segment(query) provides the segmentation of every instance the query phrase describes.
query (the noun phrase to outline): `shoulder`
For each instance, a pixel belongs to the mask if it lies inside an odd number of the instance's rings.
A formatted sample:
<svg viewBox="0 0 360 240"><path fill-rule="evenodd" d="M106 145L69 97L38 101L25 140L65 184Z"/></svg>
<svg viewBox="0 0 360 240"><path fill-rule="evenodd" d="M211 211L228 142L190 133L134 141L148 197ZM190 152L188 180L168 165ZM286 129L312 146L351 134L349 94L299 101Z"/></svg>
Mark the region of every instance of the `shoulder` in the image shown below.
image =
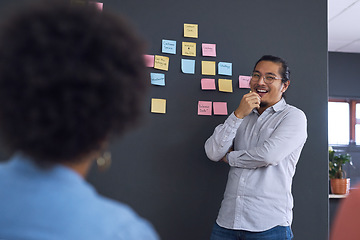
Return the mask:
<svg viewBox="0 0 360 240"><path fill-rule="evenodd" d="M300 109L296 107L289 104L286 104L283 111L286 116L293 118L298 118L300 120L307 121L307 118L304 112Z"/></svg>
<svg viewBox="0 0 360 240"><path fill-rule="evenodd" d="M109 231L113 231L113 234L117 236L119 240L120 239L129 239L127 240L144 239L154 240L159 239L152 225L146 220L138 215L132 208L125 204L109 199L105 197L99 196L98 200L101 207L101 213L97 213L102 217L103 226L110 227Z"/></svg>

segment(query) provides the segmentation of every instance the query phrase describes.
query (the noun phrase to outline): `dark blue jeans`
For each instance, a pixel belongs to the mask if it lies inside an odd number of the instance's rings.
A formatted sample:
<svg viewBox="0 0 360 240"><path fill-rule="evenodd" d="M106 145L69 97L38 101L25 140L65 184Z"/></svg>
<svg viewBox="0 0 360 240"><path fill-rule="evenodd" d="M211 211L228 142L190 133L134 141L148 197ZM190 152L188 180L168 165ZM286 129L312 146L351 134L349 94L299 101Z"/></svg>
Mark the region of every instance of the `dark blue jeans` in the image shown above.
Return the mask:
<svg viewBox="0 0 360 240"><path fill-rule="evenodd" d="M252 232L241 230L235 230L223 228L219 226L216 222L213 228L210 240L289 240L293 239L293 234L291 228L288 226L277 226L268 230L261 232Z"/></svg>

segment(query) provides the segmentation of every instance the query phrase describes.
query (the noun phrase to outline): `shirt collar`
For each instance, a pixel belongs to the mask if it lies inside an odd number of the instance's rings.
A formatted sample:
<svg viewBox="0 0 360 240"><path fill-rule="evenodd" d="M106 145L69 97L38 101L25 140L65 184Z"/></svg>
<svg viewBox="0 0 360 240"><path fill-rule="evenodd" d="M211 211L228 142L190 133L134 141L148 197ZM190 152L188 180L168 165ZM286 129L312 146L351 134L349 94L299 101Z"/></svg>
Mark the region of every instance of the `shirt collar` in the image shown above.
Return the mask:
<svg viewBox="0 0 360 240"><path fill-rule="evenodd" d="M281 98L281 100L272 106L268 108L271 109L273 109L274 112L276 112L280 111L284 109L287 103L286 102L284 98ZM253 109L253 112L257 114L258 114L258 113L257 109Z"/></svg>

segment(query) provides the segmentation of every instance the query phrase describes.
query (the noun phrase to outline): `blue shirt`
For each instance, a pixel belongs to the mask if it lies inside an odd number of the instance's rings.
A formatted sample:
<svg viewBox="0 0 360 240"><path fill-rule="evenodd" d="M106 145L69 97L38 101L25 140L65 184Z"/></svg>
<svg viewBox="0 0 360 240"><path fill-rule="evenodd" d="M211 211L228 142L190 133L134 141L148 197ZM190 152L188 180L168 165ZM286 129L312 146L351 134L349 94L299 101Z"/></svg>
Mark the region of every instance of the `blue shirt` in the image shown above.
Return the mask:
<svg viewBox="0 0 360 240"><path fill-rule="evenodd" d="M307 122L305 114L300 110L287 104L283 98L278 103L268 108L260 115L256 109L243 119L239 119L232 113L224 123L216 127L213 134L205 143L205 150L208 157L214 161L219 161L226 153L230 167L226 189L217 220L218 225L226 228L244 230L257 232L264 231L276 226L290 226L292 222L293 197L291 192L292 180L301 151L307 138ZM232 146L234 151L227 153Z"/></svg>
<svg viewBox="0 0 360 240"><path fill-rule="evenodd" d="M46 169L40 168L32 161L21 155L16 155L8 162L0 164L0 239L33 240L45 239L50 240L126 240L158 240L157 235L150 224L138 216L127 206L99 195L90 184L85 181L80 175L65 166L59 165Z"/></svg>

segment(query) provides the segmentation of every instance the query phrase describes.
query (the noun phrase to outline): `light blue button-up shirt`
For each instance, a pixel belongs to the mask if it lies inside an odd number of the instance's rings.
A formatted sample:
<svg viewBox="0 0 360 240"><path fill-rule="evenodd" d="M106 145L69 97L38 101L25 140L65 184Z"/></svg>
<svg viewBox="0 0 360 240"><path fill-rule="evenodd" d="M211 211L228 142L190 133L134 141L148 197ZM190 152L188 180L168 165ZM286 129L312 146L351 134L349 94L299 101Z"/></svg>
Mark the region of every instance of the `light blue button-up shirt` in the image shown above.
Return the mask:
<svg viewBox="0 0 360 240"><path fill-rule="evenodd" d="M237 229L251 231L264 231L276 226L290 226L292 222L293 197L291 192L292 180L301 151L307 138L307 122L305 114L300 110L287 104L283 98L278 103L266 109L260 116L256 109L243 119L239 119L232 113L224 123L216 127L213 134L205 143L205 150L208 157L214 161L219 161L226 153L230 167L227 184L217 221L220 226L231 229ZM232 146L234 151L227 153Z"/></svg>
<svg viewBox="0 0 360 240"><path fill-rule="evenodd" d="M0 164L0 239L35 240L137 240L145 239L150 240L158 240L158 236L150 224L135 213L132 209L125 205L98 195L93 187L75 172L68 168L60 165L45 169L39 168L30 160L20 155L16 155L9 162Z"/></svg>

